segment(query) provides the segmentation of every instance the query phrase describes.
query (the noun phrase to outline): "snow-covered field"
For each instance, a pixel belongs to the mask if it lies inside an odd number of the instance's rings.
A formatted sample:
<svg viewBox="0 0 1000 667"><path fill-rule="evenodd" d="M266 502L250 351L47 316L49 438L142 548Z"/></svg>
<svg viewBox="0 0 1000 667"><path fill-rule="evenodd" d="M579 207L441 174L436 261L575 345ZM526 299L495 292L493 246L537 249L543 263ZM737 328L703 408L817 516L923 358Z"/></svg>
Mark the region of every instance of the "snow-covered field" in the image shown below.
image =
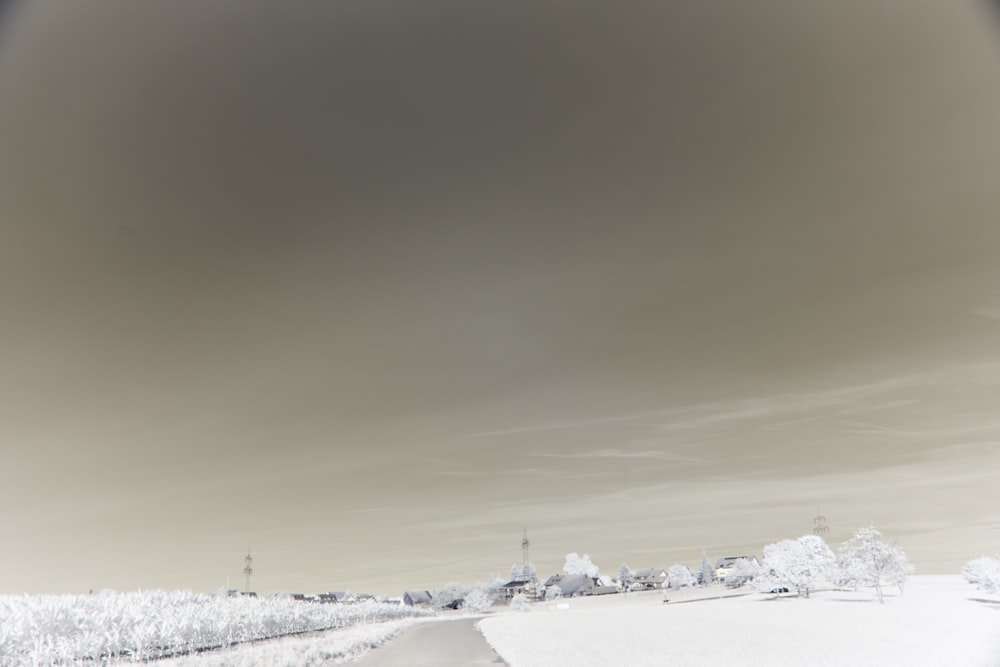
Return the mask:
<svg viewBox="0 0 1000 667"><path fill-rule="evenodd" d="M479 622L480 631L511 667L686 666L718 665L783 667L808 665L997 667L1000 663L1000 605L983 601L983 594L957 576L912 576L901 598L892 588L881 606L869 588L858 591L819 590L809 599L752 593L733 598L685 602L707 594L704 589L682 589L681 593L667 592L669 604L662 604L663 592L656 592L565 600L561 609L553 603L536 603L531 612L502 614Z"/></svg>
<svg viewBox="0 0 1000 667"><path fill-rule="evenodd" d="M150 591L127 593L106 592L96 595L42 595L0 596L0 666L21 665L116 664L181 655L201 650L227 647L257 640L323 630L365 627L352 633L341 629L333 643L320 650L346 655L357 652L354 648L381 641L400 630L401 625L380 627L384 623L428 614L432 612L370 601L353 604L313 604L282 598L231 597L197 594L187 591Z"/></svg>

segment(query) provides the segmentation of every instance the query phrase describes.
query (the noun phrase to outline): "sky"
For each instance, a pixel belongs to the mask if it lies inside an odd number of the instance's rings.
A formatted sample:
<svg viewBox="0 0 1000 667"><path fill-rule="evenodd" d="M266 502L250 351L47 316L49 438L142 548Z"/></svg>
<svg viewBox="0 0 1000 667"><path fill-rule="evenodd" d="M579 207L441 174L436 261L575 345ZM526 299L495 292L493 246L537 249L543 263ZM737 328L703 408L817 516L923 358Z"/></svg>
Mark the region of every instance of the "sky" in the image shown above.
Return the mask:
<svg viewBox="0 0 1000 667"><path fill-rule="evenodd" d="M870 521L904 547L920 573L955 573L967 559L998 552L1000 436L1000 47L994 15L977 2L843 0L839 2L385 2L93 0L7 4L0 32L0 593L243 587L243 558L251 548L257 592L350 590L389 594L509 574L526 528L538 572L556 573L568 552L588 553L603 571L699 562L812 532L817 513L826 517L834 547Z"/></svg>

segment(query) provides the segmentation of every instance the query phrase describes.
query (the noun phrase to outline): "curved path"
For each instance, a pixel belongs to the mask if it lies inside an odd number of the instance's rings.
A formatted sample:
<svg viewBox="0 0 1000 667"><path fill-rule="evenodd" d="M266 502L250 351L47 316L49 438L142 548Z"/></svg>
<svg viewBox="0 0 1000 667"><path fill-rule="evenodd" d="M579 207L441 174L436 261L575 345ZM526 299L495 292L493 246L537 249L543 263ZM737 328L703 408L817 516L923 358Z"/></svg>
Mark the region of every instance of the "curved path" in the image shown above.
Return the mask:
<svg viewBox="0 0 1000 667"><path fill-rule="evenodd" d="M360 667L451 667L483 665L505 665L474 626L479 618L464 618L462 619L422 623L406 630L401 635L369 653L354 664Z"/></svg>

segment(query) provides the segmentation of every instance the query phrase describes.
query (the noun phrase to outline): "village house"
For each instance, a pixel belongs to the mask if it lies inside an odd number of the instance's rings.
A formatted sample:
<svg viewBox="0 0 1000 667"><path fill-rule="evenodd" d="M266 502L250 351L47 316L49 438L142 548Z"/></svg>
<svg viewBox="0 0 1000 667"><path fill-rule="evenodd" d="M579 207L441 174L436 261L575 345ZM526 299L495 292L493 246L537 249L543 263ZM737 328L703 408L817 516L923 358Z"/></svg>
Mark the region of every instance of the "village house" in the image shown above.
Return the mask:
<svg viewBox="0 0 1000 667"><path fill-rule="evenodd" d="M634 591L662 589L665 585L667 580L667 571L660 568L638 570L635 574L630 589Z"/></svg>
<svg viewBox="0 0 1000 667"><path fill-rule="evenodd" d="M523 594L530 599L537 599L539 594L538 584L534 581L513 580L505 584L499 588L498 593L499 599L504 600L510 600L516 595Z"/></svg>
<svg viewBox="0 0 1000 667"><path fill-rule="evenodd" d="M404 593L403 600L404 604L411 606L426 605L430 605L432 602L432 596L429 591L423 590L425 591L409 591Z"/></svg>

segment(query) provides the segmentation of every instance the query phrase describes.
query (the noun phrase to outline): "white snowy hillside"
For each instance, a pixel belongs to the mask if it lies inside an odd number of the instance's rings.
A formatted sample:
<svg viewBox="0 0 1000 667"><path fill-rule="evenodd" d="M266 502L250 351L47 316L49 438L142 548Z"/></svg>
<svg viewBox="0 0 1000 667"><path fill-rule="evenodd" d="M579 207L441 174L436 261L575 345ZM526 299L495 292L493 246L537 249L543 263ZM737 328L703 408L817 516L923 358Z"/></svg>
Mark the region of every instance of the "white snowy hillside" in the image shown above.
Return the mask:
<svg viewBox="0 0 1000 667"><path fill-rule="evenodd" d="M901 598L895 590L887 591L884 605L879 604L870 588L855 591L817 590L810 599L753 593L721 599L685 600L712 593L702 589L645 593L565 600L534 605L531 613L513 613L486 619L478 624L486 639L511 667L602 667L613 664L637 667L726 665L730 667L872 666L995 667L1000 664L1000 603L984 600L983 594L957 576L912 576Z"/></svg>

